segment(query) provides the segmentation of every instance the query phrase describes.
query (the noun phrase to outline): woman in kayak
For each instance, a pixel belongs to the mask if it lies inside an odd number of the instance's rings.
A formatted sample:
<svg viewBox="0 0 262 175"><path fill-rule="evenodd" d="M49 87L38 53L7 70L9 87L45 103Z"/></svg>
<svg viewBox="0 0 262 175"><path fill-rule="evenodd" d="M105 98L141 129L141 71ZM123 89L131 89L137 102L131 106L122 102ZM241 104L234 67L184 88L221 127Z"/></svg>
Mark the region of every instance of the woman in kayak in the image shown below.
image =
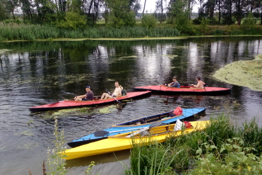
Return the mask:
<svg viewBox="0 0 262 175"><path fill-rule="evenodd" d="M168 87L172 87L179 88L180 86L180 85L175 76L173 78L173 82L169 83L168 86Z"/></svg>
<svg viewBox="0 0 262 175"><path fill-rule="evenodd" d="M202 81L201 82L201 77L197 77L196 79L198 83L196 84L198 85L190 84L194 87L189 87L192 89L204 89L204 85L206 84Z"/></svg>
<svg viewBox="0 0 262 175"><path fill-rule="evenodd" d="M86 101L93 100L94 96L93 92L91 91L91 87L90 86L86 86L86 92L88 92L84 95L77 96L73 99L76 101Z"/></svg>
<svg viewBox="0 0 262 175"><path fill-rule="evenodd" d="M110 94L108 93L103 93L101 97L101 100L105 99L109 99L109 98L122 96L122 92L123 88L120 84L119 86L119 82L116 81L115 84L115 89L112 95L110 92Z"/></svg>

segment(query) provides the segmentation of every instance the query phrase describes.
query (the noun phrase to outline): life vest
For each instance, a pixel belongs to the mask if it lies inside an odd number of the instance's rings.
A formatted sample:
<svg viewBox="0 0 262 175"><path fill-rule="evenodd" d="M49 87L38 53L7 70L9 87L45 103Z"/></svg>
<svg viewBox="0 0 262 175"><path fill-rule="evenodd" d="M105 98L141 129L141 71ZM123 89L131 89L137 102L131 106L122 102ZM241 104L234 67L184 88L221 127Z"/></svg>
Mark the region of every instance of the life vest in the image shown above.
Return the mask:
<svg viewBox="0 0 262 175"><path fill-rule="evenodd" d="M183 114L183 112L182 108L178 106L173 112L173 114L177 115L175 116Z"/></svg>

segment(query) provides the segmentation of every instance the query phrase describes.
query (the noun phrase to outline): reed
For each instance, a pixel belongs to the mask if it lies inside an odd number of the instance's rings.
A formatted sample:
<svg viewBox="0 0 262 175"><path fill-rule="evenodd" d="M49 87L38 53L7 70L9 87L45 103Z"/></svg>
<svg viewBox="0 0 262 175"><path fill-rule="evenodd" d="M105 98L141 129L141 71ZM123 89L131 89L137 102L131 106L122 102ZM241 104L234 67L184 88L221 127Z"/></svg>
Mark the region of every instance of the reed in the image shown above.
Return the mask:
<svg viewBox="0 0 262 175"><path fill-rule="evenodd" d="M176 29L172 28L160 28L148 29L141 27L127 27L119 29L111 28L88 28L84 30L76 29L78 30L72 30L60 29L52 26L30 25L21 25L13 24L11 25L0 25L0 40L4 41L9 40L28 40L33 41L39 39L43 39L50 40L58 38L129 38L152 37L168 37L179 36L180 32Z"/></svg>

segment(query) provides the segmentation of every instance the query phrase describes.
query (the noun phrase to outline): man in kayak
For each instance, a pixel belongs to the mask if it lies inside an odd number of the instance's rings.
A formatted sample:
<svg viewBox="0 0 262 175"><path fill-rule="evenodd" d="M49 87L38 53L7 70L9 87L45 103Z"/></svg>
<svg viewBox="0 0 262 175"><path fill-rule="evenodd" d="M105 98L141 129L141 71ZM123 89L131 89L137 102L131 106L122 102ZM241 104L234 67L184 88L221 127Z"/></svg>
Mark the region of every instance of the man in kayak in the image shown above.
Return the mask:
<svg viewBox="0 0 262 175"><path fill-rule="evenodd" d="M169 83L168 86L168 87L172 87L179 88L180 86L179 82L178 82L176 77L174 76L173 78L173 82Z"/></svg>
<svg viewBox="0 0 262 175"><path fill-rule="evenodd" d="M194 87L191 87L191 89L204 89L204 85L206 84L202 81L201 82L201 77L198 76L196 79L198 83L196 84L198 85L190 84Z"/></svg>
<svg viewBox="0 0 262 175"><path fill-rule="evenodd" d="M109 99L109 98L122 96L122 93L123 87L118 84L120 83L116 81L115 84L115 89L112 95L110 92L110 94L108 93L103 93L101 97L101 100L105 99Z"/></svg>
<svg viewBox="0 0 262 175"><path fill-rule="evenodd" d="M88 92L84 95L77 96L73 99L76 101L86 101L93 100L94 96L93 92L91 91L91 87L90 86L86 86L86 92Z"/></svg>

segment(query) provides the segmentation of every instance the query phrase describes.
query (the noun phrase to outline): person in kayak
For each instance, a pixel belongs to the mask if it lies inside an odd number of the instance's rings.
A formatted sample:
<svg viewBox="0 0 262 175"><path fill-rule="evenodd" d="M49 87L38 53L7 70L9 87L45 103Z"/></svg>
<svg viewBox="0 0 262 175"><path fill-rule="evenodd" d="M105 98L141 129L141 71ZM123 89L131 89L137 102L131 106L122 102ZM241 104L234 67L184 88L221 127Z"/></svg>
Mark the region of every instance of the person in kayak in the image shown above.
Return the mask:
<svg viewBox="0 0 262 175"><path fill-rule="evenodd" d="M201 77L198 76L196 79L198 83L197 84L197 85L192 84L190 85L194 86L189 88L196 89L204 89L204 85L206 84L202 81L201 82Z"/></svg>
<svg viewBox="0 0 262 175"><path fill-rule="evenodd" d="M73 99L76 101L86 101L93 100L94 96L93 92L91 91L91 87L90 86L86 86L86 94L84 95L77 96Z"/></svg>
<svg viewBox="0 0 262 175"><path fill-rule="evenodd" d="M105 99L109 99L109 98L122 96L122 92L123 88L120 84L119 86L119 82L117 80L115 83L115 89L113 93L112 94L110 93L103 93L101 97L101 100Z"/></svg>
<svg viewBox="0 0 262 175"><path fill-rule="evenodd" d="M180 86L179 82L178 82L176 77L174 76L173 78L173 82L169 83L168 86L168 87L172 87L179 88Z"/></svg>

